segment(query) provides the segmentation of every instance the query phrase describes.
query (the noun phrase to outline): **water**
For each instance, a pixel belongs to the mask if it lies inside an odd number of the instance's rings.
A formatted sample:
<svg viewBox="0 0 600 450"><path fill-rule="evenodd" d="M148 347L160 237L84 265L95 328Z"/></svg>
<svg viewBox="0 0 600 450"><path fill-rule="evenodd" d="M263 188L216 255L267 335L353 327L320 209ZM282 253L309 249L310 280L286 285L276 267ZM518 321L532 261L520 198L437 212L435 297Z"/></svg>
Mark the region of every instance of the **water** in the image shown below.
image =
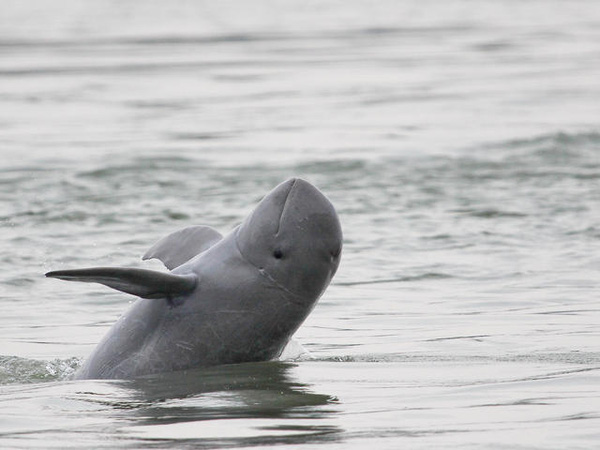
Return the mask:
<svg viewBox="0 0 600 450"><path fill-rule="evenodd" d="M596 448L600 439L600 373L598 275L600 264L600 8L595 1L490 1L270 2L105 2L3 2L0 18L0 221L2 240L0 283L0 447L5 448L217 448L243 447L420 448ZM337 207L346 236L342 264L333 283L296 336L314 359L220 367L135 381L71 381L67 379L132 299L102 287L43 279L44 271L94 265L161 267L138 259L159 237L191 224L207 224L225 232L237 224L266 192L287 177L303 176L321 188Z"/></svg>

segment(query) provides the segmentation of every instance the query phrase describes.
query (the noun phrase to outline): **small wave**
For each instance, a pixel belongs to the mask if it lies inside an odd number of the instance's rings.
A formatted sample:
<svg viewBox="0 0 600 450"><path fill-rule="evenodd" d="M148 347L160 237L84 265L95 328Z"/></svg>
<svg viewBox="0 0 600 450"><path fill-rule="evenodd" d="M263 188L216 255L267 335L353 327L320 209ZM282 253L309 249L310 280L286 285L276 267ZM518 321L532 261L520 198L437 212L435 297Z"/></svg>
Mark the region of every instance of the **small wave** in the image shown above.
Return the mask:
<svg viewBox="0 0 600 450"><path fill-rule="evenodd" d="M600 363L600 352L588 352L572 351L574 352L550 353L539 353L491 356L492 355L462 355L406 353L349 355L320 357L318 356L313 357L312 361L347 363L413 363L417 362L430 363L479 362L484 363L509 363L513 362L530 363L561 363L565 364L598 366ZM600 369L600 367L594 367L593 370Z"/></svg>
<svg viewBox="0 0 600 450"><path fill-rule="evenodd" d="M525 139L516 139L506 142L506 145L512 148L519 148L532 146L551 145L564 147L569 146L596 145L600 145L600 132L591 131L593 132L568 133L564 132L559 132L541 135L533 138Z"/></svg>
<svg viewBox="0 0 600 450"><path fill-rule="evenodd" d="M589 132L571 133L559 132L537 136L532 138L511 140L501 143L496 143L492 147L508 150L508 154L504 155L514 163L514 158L523 163L529 162L544 166L562 166L566 163L584 163L589 167L590 163L593 167L598 167L597 153L600 148L600 132Z"/></svg>
<svg viewBox="0 0 600 450"><path fill-rule="evenodd" d="M202 34L158 34L147 36L122 37L112 36L88 38L81 36L71 39L54 39L42 38L12 39L4 37L0 38L0 47L6 50L37 49L45 50L64 49L76 49L85 48L89 50L107 47L114 48L119 46L128 48L132 46L163 46L196 45L208 45L224 43L275 41L297 39L301 36L290 37L280 33L225 33L216 35Z"/></svg>
<svg viewBox="0 0 600 450"><path fill-rule="evenodd" d="M145 172L164 171L181 171L183 170L191 172L202 169L204 166L194 159L180 156L176 157L166 157L158 155L152 156L133 158L127 161L114 164L110 163L104 164L100 167L91 169L86 169L76 174L80 178L102 179L122 175L128 176L133 175L138 175Z"/></svg>
<svg viewBox="0 0 600 450"><path fill-rule="evenodd" d="M462 208L449 211L455 213L468 215L473 217L482 218L489 218L493 219L498 218L518 218L527 217L527 214L522 213L514 211L505 211L494 208Z"/></svg>
<svg viewBox="0 0 600 450"><path fill-rule="evenodd" d="M219 132L196 133L192 132L180 132L178 133L171 133L168 135L170 139L177 141L205 141L220 140L229 138L233 136L233 133Z"/></svg>
<svg viewBox="0 0 600 450"><path fill-rule="evenodd" d="M49 361L31 359L14 356L0 356L0 385L11 384L16 384L33 383L47 381L60 381L69 378L81 364L81 360L75 357L66 359L56 359Z"/></svg>
<svg viewBox="0 0 600 450"><path fill-rule="evenodd" d="M445 279L452 278L452 276L447 274L441 273L432 272L418 275L386 279L365 280L344 282L335 283L335 285L340 286L349 286L364 285L377 284L398 283L419 281L426 280L430 280Z"/></svg>

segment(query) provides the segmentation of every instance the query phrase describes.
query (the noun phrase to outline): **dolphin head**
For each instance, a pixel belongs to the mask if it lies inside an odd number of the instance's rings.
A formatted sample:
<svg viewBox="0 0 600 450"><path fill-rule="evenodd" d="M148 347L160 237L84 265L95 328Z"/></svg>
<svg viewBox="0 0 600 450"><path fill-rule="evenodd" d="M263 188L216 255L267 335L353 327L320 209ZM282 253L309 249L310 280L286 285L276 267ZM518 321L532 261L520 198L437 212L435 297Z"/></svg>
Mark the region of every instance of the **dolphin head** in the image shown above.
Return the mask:
<svg viewBox="0 0 600 450"><path fill-rule="evenodd" d="M292 178L281 184L263 198L252 213L240 226L237 231L237 243L242 256L275 284L292 296L296 302L311 304L318 299L328 285L336 271L340 261L342 245L342 232L340 222L332 204L320 191L308 182L298 178Z"/></svg>

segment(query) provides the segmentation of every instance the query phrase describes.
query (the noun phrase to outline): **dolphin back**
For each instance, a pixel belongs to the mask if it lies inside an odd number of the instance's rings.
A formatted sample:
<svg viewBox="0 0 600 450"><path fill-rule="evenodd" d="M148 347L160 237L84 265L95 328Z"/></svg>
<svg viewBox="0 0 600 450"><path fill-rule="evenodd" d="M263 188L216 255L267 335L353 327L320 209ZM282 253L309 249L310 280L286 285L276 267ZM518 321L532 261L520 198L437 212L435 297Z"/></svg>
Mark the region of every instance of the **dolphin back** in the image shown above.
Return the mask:
<svg viewBox="0 0 600 450"><path fill-rule="evenodd" d="M148 250L141 259L146 260L156 258L163 262L163 263L170 271L183 264L197 255L205 251L223 238L219 232L208 226L192 226L177 231L161 239Z"/></svg>

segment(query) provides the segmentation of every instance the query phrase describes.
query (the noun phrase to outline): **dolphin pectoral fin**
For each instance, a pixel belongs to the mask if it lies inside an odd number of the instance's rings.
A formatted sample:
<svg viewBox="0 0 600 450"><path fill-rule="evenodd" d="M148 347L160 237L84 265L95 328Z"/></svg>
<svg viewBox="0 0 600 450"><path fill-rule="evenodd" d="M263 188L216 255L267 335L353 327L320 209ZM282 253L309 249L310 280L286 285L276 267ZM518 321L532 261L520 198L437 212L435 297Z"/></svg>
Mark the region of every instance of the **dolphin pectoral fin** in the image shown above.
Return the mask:
<svg viewBox="0 0 600 450"><path fill-rule="evenodd" d="M171 270L181 265L209 248L222 239L222 235L211 227L205 226L194 226L179 230L161 239L148 250L141 259L145 260L155 258L163 262L166 267Z"/></svg>
<svg viewBox="0 0 600 450"><path fill-rule="evenodd" d="M198 278L194 275L179 275L143 269L101 267L93 268L54 271L46 273L46 277L62 279L63 280L99 283L120 291L148 299L161 298L168 298L188 294L194 290Z"/></svg>

